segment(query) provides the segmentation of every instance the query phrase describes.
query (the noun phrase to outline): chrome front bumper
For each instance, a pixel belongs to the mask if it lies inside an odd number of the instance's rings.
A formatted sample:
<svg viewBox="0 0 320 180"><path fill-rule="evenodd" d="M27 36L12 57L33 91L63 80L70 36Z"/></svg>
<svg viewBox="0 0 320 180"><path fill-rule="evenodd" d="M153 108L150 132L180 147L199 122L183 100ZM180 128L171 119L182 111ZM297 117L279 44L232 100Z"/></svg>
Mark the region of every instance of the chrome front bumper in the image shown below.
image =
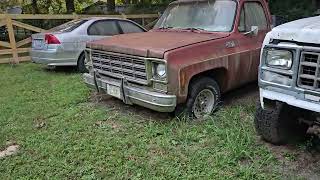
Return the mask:
<svg viewBox="0 0 320 180"><path fill-rule="evenodd" d="M43 64L49 66L76 66L78 57L77 58L77 53L72 53L68 52L58 51L55 49L39 50L35 50L33 49L30 51L31 61L38 64Z"/></svg>
<svg viewBox="0 0 320 180"><path fill-rule="evenodd" d="M107 86L110 85L115 86L120 88L121 95L121 99L124 103L129 104L136 104L156 111L163 112L174 112L176 105L176 95L169 95L157 92L150 91L140 88L131 86L126 82L124 80L120 81L110 78L107 79L97 78L90 74L86 73L83 76L84 80L88 87L93 88L99 91L107 93Z"/></svg>

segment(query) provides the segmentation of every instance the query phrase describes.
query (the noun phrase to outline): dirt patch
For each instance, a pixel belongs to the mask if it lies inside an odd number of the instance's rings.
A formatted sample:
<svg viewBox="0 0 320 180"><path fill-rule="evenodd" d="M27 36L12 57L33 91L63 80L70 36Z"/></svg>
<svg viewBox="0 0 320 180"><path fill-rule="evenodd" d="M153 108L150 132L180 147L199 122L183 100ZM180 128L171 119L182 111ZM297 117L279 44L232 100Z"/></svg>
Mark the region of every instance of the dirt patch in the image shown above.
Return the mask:
<svg viewBox="0 0 320 180"><path fill-rule="evenodd" d="M303 178L301 179L315 180L319 179L320 175L320 168L319 170L320 162L320 153L311 145L296 145L276 146L264 142L260 142L265 144L270 150L280 163L280 167L279 171L283 174L286 179L298 179Z"/></svg>
<svg viewBox="0 0 320 180"><path fill-rule="evenodd" d="M121 100L99 93L92 93L91 98L90 96L90 101L96 104L100 105L104 107L109 111L113 111L119 115L125 115L123 114L135 117L138 117L134 119L154 120L163 122L164 121L169 121L173 118L172 114L168 113L162 113L158 112L142 107L134 105L128 105L124 104Z"/></svg>
<svg viewBox="0 0 320 180"><path fill-rule="evenodd" d="M121 129L122 126L116 121L96 121L94 125L98 127L103 127L107 126L115 130Z"/></svg>
<svg viewBox="0 0 320 180"><path fill-rule="evenodd" d="M239 88L232 91L228 92L222 96L222 105L229 106L244 104L250 102L258 102L259 98L259 89L257 83L252 83L245 86Z"/></svg>
<svg viewBox="0 0 320 180"><path fill-rule="evenodd" d="M36 122L35 122L34 126L36 129L40 129L45 127L46 125L46 123L42 121L38 121Z"/></svg>
<svg viewBox="0 0 320 180"><path fill-rule="evenodd" d="M0 159L5 158L5 157L13 155L17 153L19 149L19 145L13 142L8 141L6 144L6 148L4 150L0 151Z"/></svg>
<svg viewBox="0 0 320 180"><path fill-rule="evenodd" d="M158 112L142 107L134 105L128 105L124 104L121 100L108 96L102 93L93 92L89 100L93 103L101 105L108 108L111 111L115 111L121 114L136 116L140 117L144 119L154 120L164 122L169 121L175 118L173 113L162 113ZM222 100L222 106L230 106L244 103L249 102L254 102L258 100L259 96L258 87L256 83L253 83L246 86L237 89L227 93L223 95Z"/></svg>

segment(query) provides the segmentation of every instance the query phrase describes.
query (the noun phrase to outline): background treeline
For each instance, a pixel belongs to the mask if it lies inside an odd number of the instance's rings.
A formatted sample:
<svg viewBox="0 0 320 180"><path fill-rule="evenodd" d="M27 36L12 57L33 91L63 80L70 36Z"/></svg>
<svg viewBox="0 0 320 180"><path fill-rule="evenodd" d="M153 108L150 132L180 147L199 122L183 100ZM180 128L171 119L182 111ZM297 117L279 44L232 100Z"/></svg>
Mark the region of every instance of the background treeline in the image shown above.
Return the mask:
<svg viewBox="0 0 320 180"><path fill-rule="evenodd" d="M0 7L2 11L6 11L6 8L11 6L22 6L24 13L45 14L50 14L87 13L82 11L94 3L96 3L92 0L0 0ZM269 3L272 14L282 16L290 20L292 20L304 17L312 16L320 6L320 0L269 0ZM126 10L124 11L127 13L155 13L163 11L165 8L172 0L108 0L104 3L107 5L108 14L117 14L116 10L116 6L125 6Z"/></svg>

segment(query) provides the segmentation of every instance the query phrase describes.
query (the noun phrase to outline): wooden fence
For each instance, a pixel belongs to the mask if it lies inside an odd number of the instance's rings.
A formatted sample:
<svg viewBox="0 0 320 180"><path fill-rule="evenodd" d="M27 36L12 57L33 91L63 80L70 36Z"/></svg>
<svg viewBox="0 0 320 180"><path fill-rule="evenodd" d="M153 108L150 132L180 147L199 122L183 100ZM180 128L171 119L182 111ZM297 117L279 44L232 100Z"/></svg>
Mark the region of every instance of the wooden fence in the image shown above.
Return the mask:
<svg viewBox="0 0 320 180"><path fill-rule="evenodd" d="M152 25L159 16L158 14L150 14L128 15L123 14L121 15L43 15L21 14L0 14L0 27L3 31L0 35L4 35L8 36L7 41L2 39L0 41L0 63L10 63L17 64L24 61L30 61L29 50L30 52L31 36L26 37L21 40L17 41L17 33L18 31L14 28L21 28L25 30L28 30L34 33L43 32L51 28L41 28L26 22L24 21L33 20L44 20L48 21L55 20L71 20L83 18L94 17L113 17L129 19L134 20L139 20L142 26L148 27L148 26Z"/></svg>

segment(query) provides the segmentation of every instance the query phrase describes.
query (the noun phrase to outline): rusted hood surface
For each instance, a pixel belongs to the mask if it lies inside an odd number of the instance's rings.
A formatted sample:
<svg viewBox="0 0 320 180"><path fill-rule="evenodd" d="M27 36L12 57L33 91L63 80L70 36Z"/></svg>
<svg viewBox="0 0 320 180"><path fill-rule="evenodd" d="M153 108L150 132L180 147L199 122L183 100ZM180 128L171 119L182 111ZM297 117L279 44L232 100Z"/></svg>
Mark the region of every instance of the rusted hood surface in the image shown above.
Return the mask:
<svg viewBox="0 0 320 180"><path fill-rule="evenodd" d="M320 42L320 37L319 39L320 31L320 16L316 16L316 17L307 18L294 21L284 24L273 29L269 34L270 38L277 39L293 41L308 43L314 43L319 44Z"/></svg>
<svg viewBox="0 0 320 180"><path fill-rule="evenodd" d="M87 44L87 47L94 49L134 55L146 57L163 58L165 52L182 47L205 41L217 39L225 37L229 35L228 33L209 33L187 32L168 32L150 31L143 33L137 33L115 36L111 38L94 41Z"/></svg>

